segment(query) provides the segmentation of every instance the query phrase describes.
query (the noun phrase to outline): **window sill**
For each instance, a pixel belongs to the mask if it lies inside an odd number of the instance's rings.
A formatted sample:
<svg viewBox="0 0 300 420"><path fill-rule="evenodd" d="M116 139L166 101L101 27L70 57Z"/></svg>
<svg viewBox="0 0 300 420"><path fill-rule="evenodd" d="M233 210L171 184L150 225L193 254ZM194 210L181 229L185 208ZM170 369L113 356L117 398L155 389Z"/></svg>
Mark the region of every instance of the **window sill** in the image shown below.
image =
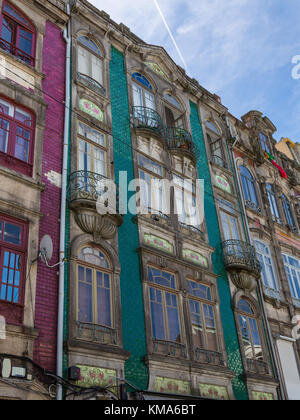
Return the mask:
<svg viewBox="0 0 300 420"><path fill-rule="evenodd" d="M32 177L33 168L32 165L22 161L21 160L0 151L0 165L2 165L10 169L12 169L17 172L29 177Z"/></svg>

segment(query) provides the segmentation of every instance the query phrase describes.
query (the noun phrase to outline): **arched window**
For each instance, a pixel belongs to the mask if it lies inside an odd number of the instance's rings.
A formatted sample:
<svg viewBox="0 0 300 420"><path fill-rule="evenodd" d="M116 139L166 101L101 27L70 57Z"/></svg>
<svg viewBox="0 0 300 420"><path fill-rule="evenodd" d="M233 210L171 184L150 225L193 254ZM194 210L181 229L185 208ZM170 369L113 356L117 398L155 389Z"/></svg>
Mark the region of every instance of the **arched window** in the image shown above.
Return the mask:
<svg viewBox="0 0 300 420"><path fill-rule="evenodd" d="M283 207L286 219L287 224L294 229L296 229L296 227L292 214L291 206L290 202L287 197L283 194L282 195L282 199Z"/></svg>
<svg viewBox="0 0 300 420"><path fill-rule="evenodd" d="M155 99L153 93L153 88L150 82L144 76L139 73L135 72L132 76L133 99L134 107L141 107L148 108L152 110L156 110L155 103Z"/></svg>
<svg viewBox="0 0 300 420"><path fill-rule="evenodd" d="M32 174L33 148L34 126L34 117L32 113L16 105L5 99L0 99L0 163L6 166L8 165L4 155L8 155L15 158L14 169L25 174L30 176Z"/></svg>
<svg viewBox="0 0 300 420"><path fill-rule="evenodd" d="M35 28L29 20L24 16L22 12L6 1L4 1L2 11L1 27L0 48L4 49L7 52L15 56L31 66L35 66L35 39L36 33Z"/></svg>
<svg viewBox="0 0 300 420"><path fill-rule="evenodd" d="M100 250L87 245L82 248L78 256L77 271L77 319L80 323L97 325L109 328L113 328L114 324L112 298L112 269L110 261L104 253Z"/></svg>
<svg viewBox="0 0 300 420"><path fill-rule="evenodd" d="M209 145L211 158L213 162L219 166L226 168L227 166L221 135L221 134L218 128L214 122L210 121L206 121L206 126L208 130L207 134L207 138Z"/></svg>
<svg viewBox="0 0 300 420"><path fill-rule="evenodd" d="M166 93L165 95L164 93L165 107L166 126L171 127L184 128L183 110L182 107L179 102L175 97L170 95L170 94Z"/></svg>
<svg viewBox="0 0 300 420"><path fill-rule="evenodd" d="M276 279L274 267L272 258L271 253L269 247L262 242L260 241L255 241L255 246L258 257L262 267L262 277L265 287L278 291L279 290L278 285Z"/></svg>
<svg viewBox="0 0 300 420"><path fill-rule="evenodd" d="M238 304L238 313L239 325L243 346L244 353L248 363L249 368L252 360L263 361L264 357L263 358L262 344L255 312L252 307L247 300L241 299Z"/></svg>
<svg viewBox="0 0 300 420"><path fill-rule="evenodd" d="M278 223L281 223L281 220L278 205L276 196L274 192L273 186L271 184L267 184L266 187L267 192L269 200L271 211L274 221Z"/></svg>
<svg viewBox="0 0 300 420"><path fill-rule="evenodd" d="M78 70L79 78L82 79L92 87L95 87L101 90L101 93L104 93L103 88L103 55L98 46L91 39L86 36L78 36Z"/></svg>
<svg viewBox="0 0 300 420"><path fill-rule="evenodd" d="M243 187L246 204L250 206L252 208L256 210L258 209L259 205L255 187L255 182L253 177L250 172L246 167L242 166L241 165L240 170L241 178Z"/></svg>

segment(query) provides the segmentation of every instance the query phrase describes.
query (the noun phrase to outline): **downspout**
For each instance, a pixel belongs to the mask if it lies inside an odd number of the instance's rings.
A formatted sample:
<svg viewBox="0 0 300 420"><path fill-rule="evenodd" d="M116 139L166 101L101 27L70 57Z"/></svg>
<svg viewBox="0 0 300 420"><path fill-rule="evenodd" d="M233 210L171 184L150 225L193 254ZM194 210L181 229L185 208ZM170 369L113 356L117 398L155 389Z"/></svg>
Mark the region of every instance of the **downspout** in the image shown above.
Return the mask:
<svg viewBox="0 0 300 420"><path fill-rule="evenodd" d="M70 25L70 18L69 18L66 29L64 31L63 36L66 43L66 64L65 87L65 110L64 133L63 159L62 176L61 210L60 221L61 219L60 229L60 258L61 260L65 259L65 241L66 219L67 184L68 168L69 135L70 113L70 89L71 71L70 67L71 63L71 48ZM62 377L63 375L63 343L64 321L64 297L65 275L65 269L64 265L60 265L59 272L59 285L58 308L57 346L57 376ZM62 387L59 383L57 390L56 400L62 400L63 396ZM67 13L70 17L70 5L67 3Z"/></svg>
<svg viewBox="0 0 300 420"><path fill-rule="evenodd" d="M279 367L273 342L272 335L268 320L266 308L264 300L263 291L261 283L261 278L258 281L258 294L261 305L263 311L263 315L265 322L268 338L269 343L270 345L272 358L275 366L276 374L278 378L280 383L280 387L279 391L282 399L284 399L284 395L282 390L284 389ZM234 153L234 148L237 143L239 139L236 135L235 141L231 147L231 157L233 161L234 167L234 174L238 184L239 194L241 198L243 213L242 215L244 219L246 226L247 231L248 239L251 245L254 246L251 234L244 201L242 198L243 194L239 175L238 174L236 159ZM227 115L225 118L226 124L230 132L232 137L232 132Z"/></svg>

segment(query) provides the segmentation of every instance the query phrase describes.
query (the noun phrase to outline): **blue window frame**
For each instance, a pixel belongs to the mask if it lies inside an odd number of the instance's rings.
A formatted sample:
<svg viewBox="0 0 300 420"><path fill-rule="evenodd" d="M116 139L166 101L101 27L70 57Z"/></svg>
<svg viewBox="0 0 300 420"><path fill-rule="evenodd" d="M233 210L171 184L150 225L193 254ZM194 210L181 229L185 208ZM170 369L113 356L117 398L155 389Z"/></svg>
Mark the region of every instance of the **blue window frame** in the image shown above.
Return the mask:
<svg viewBox="0 0 300 420"><path fill-rule="evenodd" d="M300 261L292 257L285 254L283 254L284 264L292 296L295 299L300 300Z"/></svg>
<svg viewBox="0 0 300 420"><path fill-rule="evenodd" d="M287 224L291 226L292 228L296 229L296 226L293 218L291 209L291 205L289 201L285 195L283 194L282 196L284 212L285 214Z"/></svg>
<svg viewBox="0 0 300 420"><path fill-rule="evenodd" d="M271 253L269 247L262 242L260 241L255 241L255 246L258 257L262 267L262 277L264 285L269 288L278 291L279 289L276 278Z"/></svg>
<svg viewBox="0 0 300 420"><path fill-rule="evenodd" d="M257 195L255 187L255 182L253 177L250 172L246 167L242 166L241 165L240 170L241 178L246 202L250 203L256 206L257 208L259 205Z"/></svg>
<svg viewBox="0 0 300 420"><path fill-rule="evenodd" d="M281 222L280 214L279 210L276 196L274 192L273 186L271 184L267 184L266 187L267 192L269 200L272 215L274 219L274 221L275 221L279 223Z"/></svg>
<svg viewBox="0 0 300 420"><path fill-rule="evenodd" d="M153 91L152 85L151 84L147 79L147 78L139 73L136 72L132 74L132 79L136 81L144 86L148 89L152 91Z"/></svg>

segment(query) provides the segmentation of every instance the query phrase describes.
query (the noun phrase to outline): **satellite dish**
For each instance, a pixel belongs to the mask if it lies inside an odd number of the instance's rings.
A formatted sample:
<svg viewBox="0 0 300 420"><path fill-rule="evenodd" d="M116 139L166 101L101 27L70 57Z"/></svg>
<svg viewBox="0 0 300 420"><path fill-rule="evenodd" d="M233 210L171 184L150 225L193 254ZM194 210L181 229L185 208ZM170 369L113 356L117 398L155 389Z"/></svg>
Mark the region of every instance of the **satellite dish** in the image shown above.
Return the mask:
<svg viewBox="0 0 300 420"><path fill-rule="evenodd" d="M52 259L53 253L53 243L51 238L49 235L45 235L42 239L40 245L40 251L42 255L48 262Z"/></svg>

